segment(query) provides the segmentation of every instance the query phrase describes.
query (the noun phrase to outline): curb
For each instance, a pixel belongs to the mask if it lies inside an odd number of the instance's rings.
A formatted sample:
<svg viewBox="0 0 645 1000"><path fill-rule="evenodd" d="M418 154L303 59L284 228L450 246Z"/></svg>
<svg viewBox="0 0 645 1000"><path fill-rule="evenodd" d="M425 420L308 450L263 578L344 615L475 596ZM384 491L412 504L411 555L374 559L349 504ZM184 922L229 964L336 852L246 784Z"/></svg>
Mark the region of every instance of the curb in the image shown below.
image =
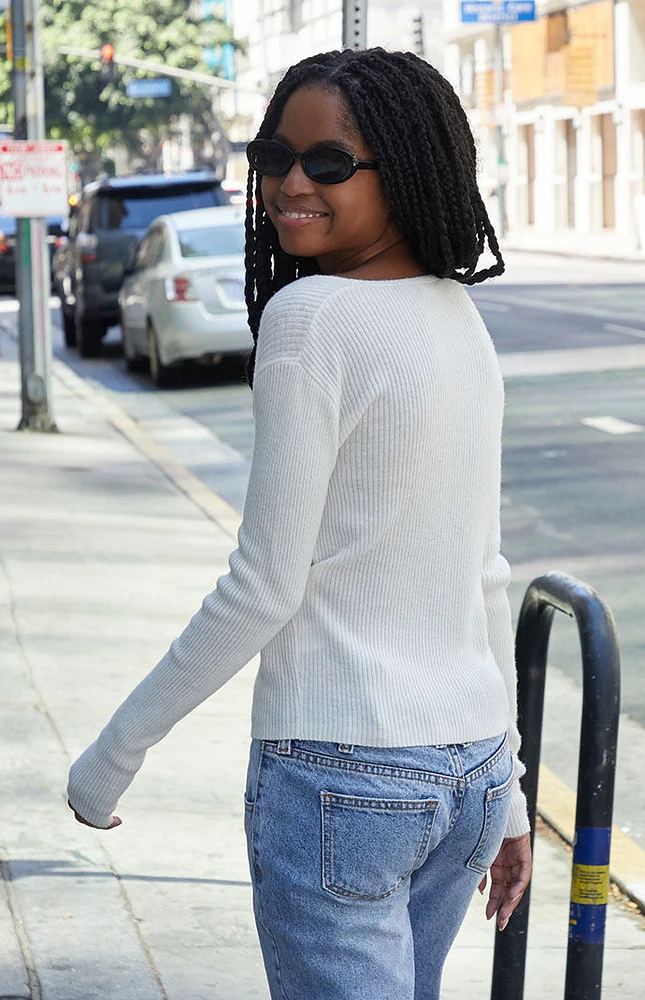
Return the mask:
<svg viewBox="0 0 645 1000"><path fill-rule="evenodd" d="M645 914L645 851L614 824L611 831L610 880ZM537 811L546 824L573 847L575 828L576 794L559 778L545 766L540 764Z"/></svg>
<svg viewBox="0 0 645 1000"><path fill-rule="evenodd" d="M97 407L109 423L160 470L169 480L230 537L235 541L242 518L235 509L206 486L175 459L170 450L159 443L116 404L107 398L101 390L88 384L61 361L55 359L52 373L68 390ZM645 914L645 851L615 825L612 829L612 840L610 864L610 878ZM576 794L544 765L540 765L537 811L543 820L567 843L573 844L575 824Z"/></svg>
<svg viewBox="0 0 645 1000"><path fill-rule="evenodd" d="M88 384L59 359L54 359L52 373L64 386L76 395L97 407L109 423L131 443L142 454L147 458L182 492L192 501L233 540L237 540L237 534L241 521L240 515L233 507L207 487L178 461L166 446L158 442L133 419L115 403L108 399L102 391Z"/></svg>
<svg viewBox="0 0 645 1000"><path fill-rule="evenodd" d="M500 241L500 247L502 253L535 254L559 258L574 259L582 261L591 261L638 264L645 264L645 251L620 254L612 254L608 252L596 253L586 253L582 250L563 250L518 245L514 245Z"/></svg>

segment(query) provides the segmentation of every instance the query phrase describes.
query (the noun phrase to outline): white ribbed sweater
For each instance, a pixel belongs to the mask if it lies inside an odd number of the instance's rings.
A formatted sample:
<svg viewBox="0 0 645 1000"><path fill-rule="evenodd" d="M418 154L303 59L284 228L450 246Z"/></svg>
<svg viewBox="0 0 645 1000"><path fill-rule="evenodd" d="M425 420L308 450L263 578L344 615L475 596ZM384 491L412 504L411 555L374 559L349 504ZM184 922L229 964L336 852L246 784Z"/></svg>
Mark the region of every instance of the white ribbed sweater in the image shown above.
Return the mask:
<svg viewBox="0 0 645 1000"><path fill-rule="evenodd" d="M252 736L267 739L311 739L372 746L427 745L475 741L508 731L512 752L517 755L515 673L510 611L506 593L510 569L499 552L500 465L503 387L495 352L483 322L461 284L428 276L386 281L365 281L323 275L300 279L278 292L267 305L261 322L253 399L256 428L251 471L238 548L230 557L230 569L156 667L128 697L99 736L72 767L69 788L70 803L90 823L107 827L117 802L143 762L146 750L262 650L253 701ZM516 836L529 829L524 800L516 780L507 835Z"/></svg>

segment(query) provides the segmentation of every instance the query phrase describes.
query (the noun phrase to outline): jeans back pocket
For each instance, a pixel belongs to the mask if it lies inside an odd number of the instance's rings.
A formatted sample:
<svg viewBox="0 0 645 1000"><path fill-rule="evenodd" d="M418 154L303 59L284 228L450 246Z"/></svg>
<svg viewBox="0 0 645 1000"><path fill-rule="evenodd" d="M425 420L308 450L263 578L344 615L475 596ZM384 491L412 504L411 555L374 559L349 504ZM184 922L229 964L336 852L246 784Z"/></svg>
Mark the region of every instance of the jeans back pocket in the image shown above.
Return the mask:
<svg viewBox="0 0 645 1000"><path fill-rule="evenodd" d="M468 867L482 875L486 874L497 856L502 843L507 824L510 805L509 796L514 780L513 771L509 778L502 784L488 788L485 794L483 827L476 847L467 863Z"/></svg>
<svg viewBox="0 0 645 1000"><path fill-rule="evenodd" d="M422 862L426 853L439 803L436 799L402 800L377 799L338 794L323 790L320 794L322 813L323 887L335 895L360 899L380 899L391 895Z"/></svg>

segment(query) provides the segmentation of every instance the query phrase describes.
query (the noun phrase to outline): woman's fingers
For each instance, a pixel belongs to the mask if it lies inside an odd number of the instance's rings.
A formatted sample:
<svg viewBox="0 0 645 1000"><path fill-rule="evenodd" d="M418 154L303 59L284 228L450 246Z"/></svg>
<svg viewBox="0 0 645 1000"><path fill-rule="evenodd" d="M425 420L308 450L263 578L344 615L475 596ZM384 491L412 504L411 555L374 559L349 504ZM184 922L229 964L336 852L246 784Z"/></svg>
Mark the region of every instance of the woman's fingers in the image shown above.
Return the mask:
<svg viewBox="0 0 645 1000"><path fill-rule="evenodd" d="M80 823L94 829L108 830L116 828L122 824L121 818L117 816L113 816L109 826L105 827L99 827L85 820L74 808L68 800L68 806L73 812L76 820Z"/></svg>
<svg viewBox="0 0 645 1000"><path fill-rule="evenodd" d="M530 841L530 836L527 834L519 838L511 838L504 840L497 857L490 870L491 885L489 898L486 908L486 918L491 919L497 912L497 925L500 930L504 930L511 915L519 903L531 877L532 867Z"/></svg>

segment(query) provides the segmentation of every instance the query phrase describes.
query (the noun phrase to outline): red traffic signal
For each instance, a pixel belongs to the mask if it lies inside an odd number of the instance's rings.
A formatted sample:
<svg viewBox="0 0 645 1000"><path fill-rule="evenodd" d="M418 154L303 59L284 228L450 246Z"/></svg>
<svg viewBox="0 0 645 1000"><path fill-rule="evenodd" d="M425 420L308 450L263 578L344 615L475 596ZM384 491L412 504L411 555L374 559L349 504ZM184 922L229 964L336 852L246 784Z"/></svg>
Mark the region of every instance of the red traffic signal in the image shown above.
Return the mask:
<svg viewBox="0 0 645 1000"><path fill-rule="evenodd" d="M114 57L115 53L114 47L111 43L106 43L101 46L100 52L101 60L101 76L107 81L113 81L115 73Z"/></svg>

